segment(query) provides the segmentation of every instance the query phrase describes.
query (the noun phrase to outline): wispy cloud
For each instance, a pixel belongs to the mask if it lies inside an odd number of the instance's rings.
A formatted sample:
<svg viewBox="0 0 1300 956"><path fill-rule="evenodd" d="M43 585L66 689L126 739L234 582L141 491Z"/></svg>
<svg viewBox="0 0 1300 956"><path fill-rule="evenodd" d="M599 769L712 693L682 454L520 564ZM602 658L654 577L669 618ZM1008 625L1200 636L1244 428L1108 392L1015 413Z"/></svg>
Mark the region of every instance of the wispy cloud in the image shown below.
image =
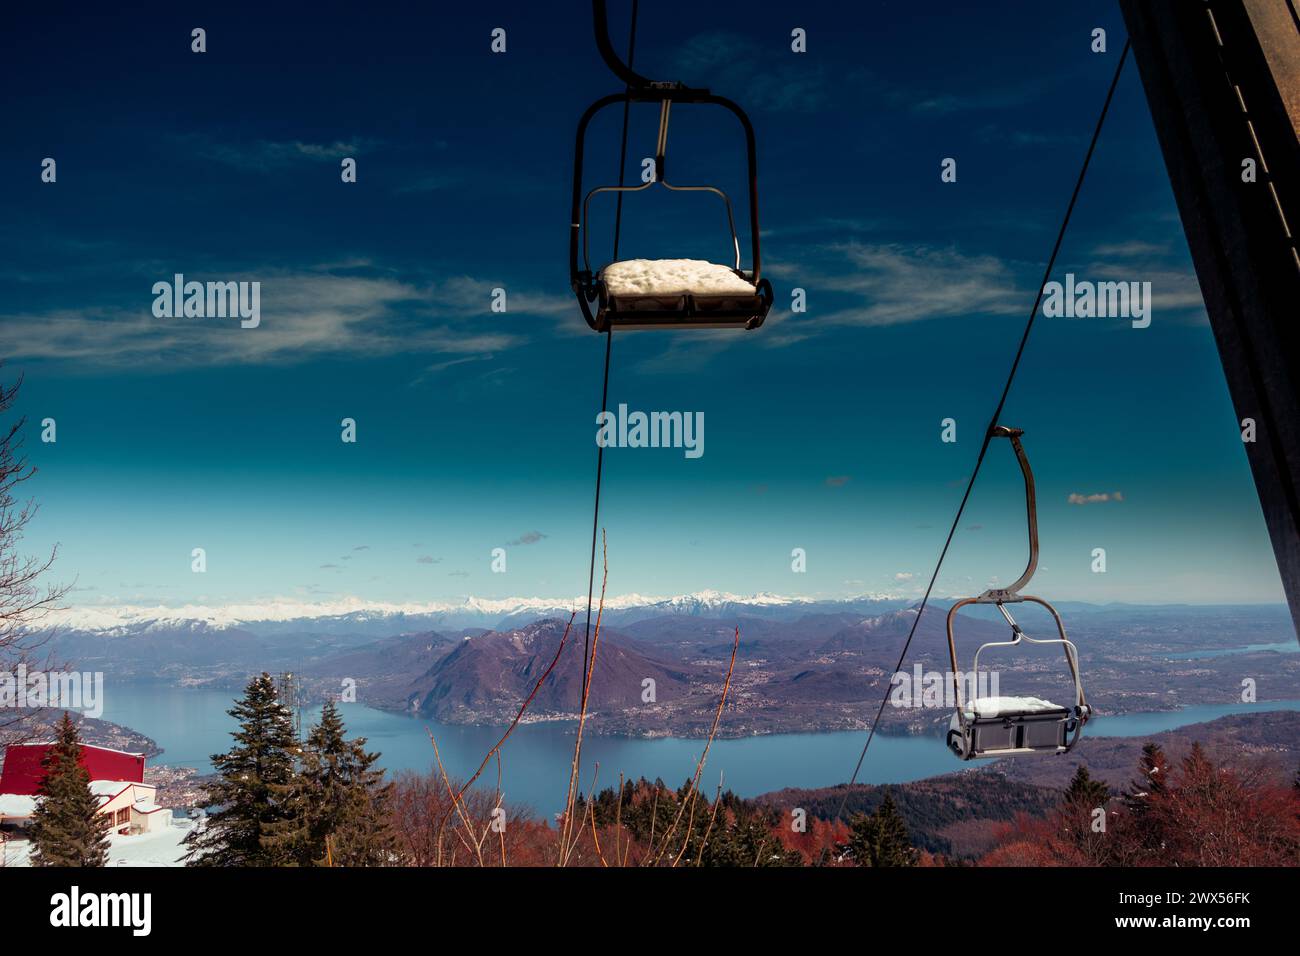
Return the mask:
<svg viewBox="0 0 1300 956"><path fill-rule="evenodd" d="M827 104L832 86L826 65L812 57L791 55L784 62L775 58L769 45L736 33L715 31L695 35L686 40L672 62L672 77L692 85L708 86L725 94L744 91L746 103L757 109L776 111L794 109L806 110L819 108Z"/></svg>
<svg viewBox="0 0 1300 956"><path fill-rule="evenodd" d="M337 160L347 156L357 156L360 151L374 147L375 143L359 139L339 140L328 143L317 143L294 140L283 141L257 140L238 142L217 139L206 134L193 133L181 136L182 143L204 157L238 168L263 171L288 166L305 161L318 161Z"/></svg>
<svg viewBox="0 0 1300 956"><path fill-rule="evenodd" d="M991 255L967 255L952 247L848 242L825 247L830 258L820 260L822 265L799 269L800 284L807 288L810 298L827 291L860 300L854 304L818 314L820 325L880 326L956 316L1016 314L1024 310L1024 296L1010 265Z"/></svg>
<svg viewBox="0 0 1300 956"><path fill-rule="evenodd" d="M882 326L955 317L1020 315L1032 299L1037 265L987 254L972 254L956 246L940 246L921 243L874 243L852 240L807 246L800 260L770 260L768 273L807 289L810 307L816 309L816 323L773 311L770 321L779 336L792 342L837 326ZM1194 271L1190 268L1185 249L1137 238L1097 243L1069 269L1082 278L1150 281L1154 311L1186 321L1206 321L1203 301Z"/></svg>
<svg viewBox="0 0 1300 956"><path fill-rule="evenodd" d="M1156 321L1171 316L1183 322L1208 323L1208 318L1198 281L1186 250L1166 242L1153 242L1139 238L1117 241L1104 241L1093 246L1086 264L1073 270L1077 273L1086 272L1086 278L1132 281L1149 281L1151 285L1151 309ZM1144 224L1135 223L1133 232Z"/></svg>
<svg viewBox="0 0 1300 956"><path fill-rule="evenodd" d="M1117 491L1109 493L1096 493L1086 494L1072 493L1067 496L1067 503L1075 505L1082 505L1111 502L1122 502L1124 498L1122 492Z"/></svg>
<svg viewBox="0 0 1300 956"><path fill-rule="evenodd" d="M851 477L847 475L840 475L836 476L828 476L825 480L826 487L837 488L842 487L850 481Z"/></svg>
<svg viewBox="0 0 1300 956"><path fill-rule="evenodd" d="M1166 243L1155 243L1138 239L1131 239L1122 241L1101 243L1094 246L1092 250L1094 256L1106 258L1121 258L1167 256L1170 250Z"/></svg>
<svg viewBox="0 0 1300 956"><path fill-rule="evenodd" d="M352 267L317 266L300 270L216 271L185 275L188 280L255 280L261 283L261 324L256 328L242 329L237 320L214 318L155 318L152 313L151 281L144 278L138 305L0 314L0 354L17 359L66 361L81 366L143 366L177 368L201 366L290 364L338 354L365 359L400 354L428 354L460 359L495 354L522 344L527 338L496 323L486 332L481 319L490 312L491 291L500 284L468 276L407 281L368 267L361 275ZM513 292L508 299L512 316L530 315L557 316L571 304L565 299L524 289ZM170 273L155 279L171 280Z"/></svg>
<svg viewBox="0 0 1300 956"><path fill-rule="evenodd" d="M537 531L531 531L522 535L518 538L509 542L508 545L513 546L519 546L537 543L549 536L545 534Z"/></svg>

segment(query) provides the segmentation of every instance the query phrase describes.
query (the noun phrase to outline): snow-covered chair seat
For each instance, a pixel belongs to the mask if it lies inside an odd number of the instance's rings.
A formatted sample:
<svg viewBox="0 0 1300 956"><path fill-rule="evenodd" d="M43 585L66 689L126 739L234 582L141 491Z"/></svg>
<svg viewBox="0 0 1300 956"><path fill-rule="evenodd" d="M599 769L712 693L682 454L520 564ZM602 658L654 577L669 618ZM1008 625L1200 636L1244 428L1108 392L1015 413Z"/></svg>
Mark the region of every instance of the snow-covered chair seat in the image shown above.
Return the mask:
<svg viewBox="0 0 1300 956"><path fill-rule="evenodd" d="M965 702L962 710L951 717L947 740L950 749L964 759L1036 753L1062 753L1069 749L1069 737L1074 733L1079 722L1072 709L1037 697L984 697Z"/></svg>
<svg viewBox="0 0 1300 956"><path fill-rule="evenodd" d="M754 295L754 285L738 276L731 268L702 260L688 259L632 259L613 263L602 270L600 275L611 295L622 296L657 296L690 294L703 295Z"/></svg>
<svg viewBox="0 0 1300 956"><path fill-rule="evenodd" d="M967 706L969 716L983 718L992 718L1054 713L1060 714L1069 713L1067 708L1036 697L985 697L970 701Z"/></svg>
<svg viewBox="0 0 1300 956"><path fill-rule="evenodd" d="M771 295L764 281L763 289L730 267L696 259L631 259L612 263L600 271L598 279L602 291L602 309L615 324L631 327L650 327L679 324L709 327L747 325L757 317L765 316L770 303L764 296Z"/></svg>

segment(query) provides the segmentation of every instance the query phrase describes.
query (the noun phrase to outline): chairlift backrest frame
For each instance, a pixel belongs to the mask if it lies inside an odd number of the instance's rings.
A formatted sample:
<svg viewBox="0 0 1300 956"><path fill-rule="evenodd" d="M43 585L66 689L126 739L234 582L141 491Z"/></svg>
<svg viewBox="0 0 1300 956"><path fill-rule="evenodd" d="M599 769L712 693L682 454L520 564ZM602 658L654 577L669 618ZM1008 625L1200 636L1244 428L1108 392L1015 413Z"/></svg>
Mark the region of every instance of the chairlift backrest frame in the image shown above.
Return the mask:
<svg viewBox="0 0 1300 956"><path fill-rule="evenodd" d="M582 239L582 257L585 274L592 274L589 255L590 235L590 204L593 197L602 193L631 193L644 191L657 184L671 191L686 192L710 192L720 197L725 206L734 257L734 270L741 271L741 255L731 199L723 189L709 185L675 185L668 182L665 175L667 134L671 101L665 100L661 105L659 136L656 152L654 179L637 186L597 186L588 191L583 200L581 218L579 222Z"/></svg>
<svg viewBox="0 0 1300 956"><path fill-rule="evenodd" d="M758 207L756 136L749 117L738 104L705 88L690 87L675 81L654 81L634 71L617 55L610 40L605 0L593 0L593 19L597 46L606 64L626 86L625 91L606 95L589 106L578 122L575 141L569 244L570 280L588 326L597 331L605 330L588 305L598 297L597 274L590 265L588 218L590 200L598 194L640 192L658 183L671 191L710 192L724 199L734 256L734 270L756 286L756 292L770 308L771 290L761 277L761 252ZM665 175L668 125L673 104L717 105L733 114L739 122L745 138L748 179L749 224L752 272L742 273L740 247L732 201L723 189L708 185L675 185L668 182ZM634 186L599 186L583 194L585 142L589 125L596 115L613 104L660 103L660 120L653 181ZM749 328L757 328L766 314L766 307L756 320L745 325Z"/></svg>
<svg viewBox="0 0 1300 956"><path fill-rule="evenodd" d="M995 604L1013 630L1012 640L986 642L977 649L972 664L972 687L978 688L980 654L986 649L1018 646L1023 642L1031 644L1061 644L1071 675L1074 694L1074 707L1078 708L1086 705L1078 663L1078 653L1076 645L1068 638L1059 612L1046 600L1032 595L1018 595L1011 600L1017 603L1034 603L1046 609L1051 615L1056 626L1058 638L1034 638L1025 633L1007 610L1005 601L981 597L964 599L955 603L950 610L947 619L947 629L954 688L954 701L958 711L964 710L953 627L955 616L964 607L976 604Z"/></svg>

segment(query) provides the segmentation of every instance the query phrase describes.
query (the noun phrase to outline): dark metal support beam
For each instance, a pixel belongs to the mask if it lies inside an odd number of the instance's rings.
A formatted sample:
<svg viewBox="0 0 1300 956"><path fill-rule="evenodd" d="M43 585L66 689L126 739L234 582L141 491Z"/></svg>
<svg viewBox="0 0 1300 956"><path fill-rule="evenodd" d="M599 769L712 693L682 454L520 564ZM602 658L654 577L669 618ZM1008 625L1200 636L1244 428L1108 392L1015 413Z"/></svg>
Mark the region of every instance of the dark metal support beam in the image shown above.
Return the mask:
<svg viewBox="0 0 1300 956"><path fill-rule="evenodd" d="M1294 231L1300 227L1300 22L1294 0L1119 0L1122 9L1239 422L1254 419L1257 440L1244 443L1293 618L1300 629L1300 264ZM1242 177L1247 160L1253 160L1255 182Z"/></svg>

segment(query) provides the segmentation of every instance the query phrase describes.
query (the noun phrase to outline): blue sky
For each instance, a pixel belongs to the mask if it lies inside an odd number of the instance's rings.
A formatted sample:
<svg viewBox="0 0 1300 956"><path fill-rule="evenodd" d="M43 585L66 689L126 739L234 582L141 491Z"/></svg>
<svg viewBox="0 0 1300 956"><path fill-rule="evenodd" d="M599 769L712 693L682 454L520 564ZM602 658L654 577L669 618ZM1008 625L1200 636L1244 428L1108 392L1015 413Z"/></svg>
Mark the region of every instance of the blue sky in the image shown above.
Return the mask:
<svg viewBox="0 0 1300 956"><path fill-rule="evenodd" d="M577 595L585 586L603 339L586 329L567 288L567 206L575 121L591 100L618 88L591 42L588 5L561 16L550 4L479 4L467 10L322 4L297 15L259 4L80 15L74 30L56 5L12 14L7 146L0 153L0 348L7 376L21 372L28 453L41 472L28 487L42 506L26 540L34 551L60 544L58 571L78 603L215 603L273 598L438 601L466 596ZM699 4L643 2L636 63L647 74L709 86L745 105L758 131L765 272L778 289L774 314L758 332L616 334L610 400L637 409L705 412L706 454L690 461L677 450L612 449L605 458L611 593L671 594L710 588L819 596L916 592L928 575L996 398L1125 33L1114 4L930 6L903 3ZM1153 324L1138 331L1121 319L1041 319L1004 417L1022 428L1039 480L1043 595L1101 601L1280 601L1283 595L1138 76L1129 63L1055 275L1153 282ZM1018 573L1024 552L1020 488L1009 449L994 447L938 589L961 594ZM706 201L649 191L625 206L623 256L726 256L721 213ZM668 154L674 179L719 184L743 204L743 143L725 116L676 109ZM194 280L259 280L263 322L153 317L151 286L179 272ZM589 184L617 175L617 111L609 110L588 141ZM656 109L633 115L628 176L653 149ZM1073 506L1067 496L1118 492L1124 500ZM340 157L358 159L358 183L340 183ZM807 289L808 313L790 315L790 289ZM507 289L509 313L490 313L490 289ZM1109 53L1089 51L1092 28L1109 30ZM192 27L207 29L208 53L189 52ZM940 183L939 161L958 159L958 182ZM939 442L942 418L958 420L958 443ZM357 419L358 443L339 441L341 418ZM207 549L208 573L190 572L191 548ZM57 419L57 444L39 442L42 418ZM789 51L792 28L808 30L808 53ZM491 55L489 32L507 29L507 53ZM58 183L39 182L45 156L58 160ZM508 548L507 574L489 570L494 547ZM626 36L626 5L612 3L615 34ZM1090 572L1094 547L1107 548L1108 572ZM791 573L793 547L807 549L808 572Z"/></svg>

